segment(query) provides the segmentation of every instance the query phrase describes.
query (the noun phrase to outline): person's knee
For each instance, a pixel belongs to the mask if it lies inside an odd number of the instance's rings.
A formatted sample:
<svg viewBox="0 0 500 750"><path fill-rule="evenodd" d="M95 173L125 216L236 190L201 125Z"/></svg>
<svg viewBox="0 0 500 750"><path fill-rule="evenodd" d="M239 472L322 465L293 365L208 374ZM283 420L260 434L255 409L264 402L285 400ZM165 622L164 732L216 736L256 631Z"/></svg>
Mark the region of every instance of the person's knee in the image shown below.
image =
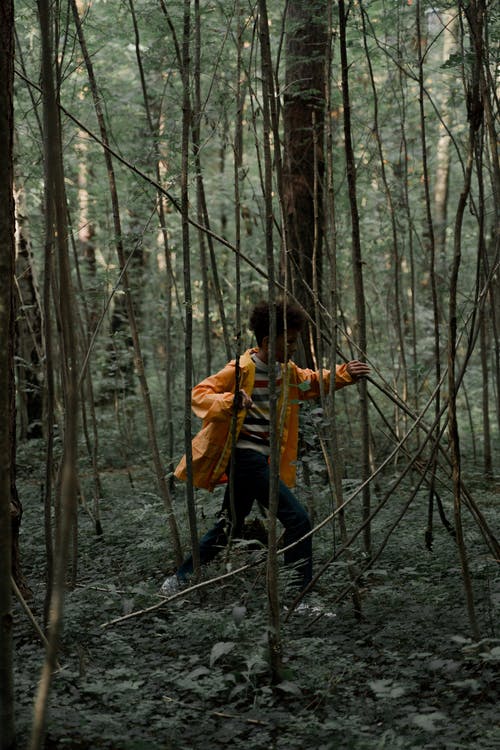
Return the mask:
<svg viewBox="0 0 500 750"><path fill-rule="evenodd" d="M305 510L302 509L294 514L292 523L290 524L290 528L297 534L303 535L309 532L312 528L309 516Z"/></svg>

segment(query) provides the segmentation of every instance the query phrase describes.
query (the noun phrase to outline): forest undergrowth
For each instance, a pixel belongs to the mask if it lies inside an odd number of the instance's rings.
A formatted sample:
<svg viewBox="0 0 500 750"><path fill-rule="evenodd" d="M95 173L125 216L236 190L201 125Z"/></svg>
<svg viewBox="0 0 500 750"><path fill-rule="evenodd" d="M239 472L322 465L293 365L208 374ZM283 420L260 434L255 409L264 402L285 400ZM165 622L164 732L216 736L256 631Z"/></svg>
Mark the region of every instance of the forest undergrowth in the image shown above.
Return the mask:
<svg viewBox="0 0 500 750"><path fill-rule="evenodd" d="M376 748L479 748L489 750L500 747L499 703L500 695L499 569L467 512L466 537L482 640L479 644L471 642L458 556L453 539L436 518L432 551L426 549L427 498L424 492L416 497L377 563L361 581L362 619L357 621L350 598L335 601L349 580L346 562L342 558L325 572L309 600L320 608L320 614L295 612L282 626L284 673L280 684L271 685L266 655L267 635L265 576L257 567L161 606L152 612L110 625L117 618L162 602L158 588L171 567L164 506L154 491L154 478L145 467L128 470L118 469L101 474L105 496L100 505L103 536L97 536L88 506L79 504L77 585L67 593L63 639L50 699L47 748L126 750L186 750L229 747L250 750L372 750ZM18 483L24 505L21 542L24 571L33 593L29 606L41 623L45 590L45 556L42 494L31 456L24 461L21 448ZM21 747L25 747L44 651L26 615L16 601L14 630L15 650L16 723ZM477 478L473 492L492 529L499 534L498 488ZM373 523L374 550L410 491L403 487ZM315 563L318 568L338 542L330 526L314 538ZM211 524L221 496L200 495L201 525ZM312 487L319 515L328 510L325 490L317 476ZM244 547L231 553L233 568L247 562L255 552ZM347 523L351 531L359 525L361 510L357 506L348 508ZM226 572L222 557L203 572L204 579ZM182 508L183 488L177 488L176 507ZM355 559L362 560L361 549L354 549Z"/></svg>

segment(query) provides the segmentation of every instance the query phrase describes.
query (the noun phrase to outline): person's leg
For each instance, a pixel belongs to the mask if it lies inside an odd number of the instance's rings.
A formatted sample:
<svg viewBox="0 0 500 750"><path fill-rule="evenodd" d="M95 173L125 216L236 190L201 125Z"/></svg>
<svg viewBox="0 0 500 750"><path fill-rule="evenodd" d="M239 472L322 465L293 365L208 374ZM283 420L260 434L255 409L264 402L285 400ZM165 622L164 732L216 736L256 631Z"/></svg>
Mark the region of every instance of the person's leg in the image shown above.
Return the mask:
<svg viewBox="0 0 500 750"><path fill-rule="evenodd" d="M269 505L269 465L267 457L255 451L247 450L236 451L236 456L238 469L235 478L235 493L238 503L242 502L247 507L246 498L256 499L267 509ZM284 541L285 547L297 541L311 530L310 520L306 511L288 487L280 479L277 516L285 528ZM310 581L312 577L312 541L309 537L284 554L286 564L295 567L301 578L301 586L305 587Z"/></svg>
<svg viewBox="0 0 500 750"><path fill-rule="evenodd" d="M238 537L241 533L245 518L250 512L254 500L257 499L265 508L269 507L269 464L266 456L256 451L239 449L235 451L234 502L235 519L233 536ZM285 529L284 541L285 547L297 541L311 529L309 517L306 511L287 486L280 479L277 516ZM200 561L202 565L211 561L227 543L231 527L227 520L231 518L229 486L224 495L223 510L227 517L219 520L200 540ZM285 563L296 568L301 578L301 586L305 587L310 581L312 576L312 542L309 537L285 553ZM178 569L177 575L182 582L193 572L193 562L191 554Z"/></svg>
<svg viewBox="0 0 500 750"><path fill-rule="evenodd" d="M299 540L311 530L311 523L307 512L287 486L280 479L277 516L285 528L284 541L285 547ZM312 537L310 536L283 554L286 565L293 566L301 577L300 586L304 589L312 579Z"/></svg>
<svg viewBox="0 0 500 750"><path fill-rule="evenodd" d="M224 518L220 518L211 529L206 532L199 542L200 564L204 565L213 560L222 548L227 544L228 538L226 529L228 521ZM184 582L193 572L193 557L190 553L176 572L176 574L179 580Z"/></svg>
<svg viewBox="0 0 500 750"><path fill-rule="evenodd" d="M234 524L233 536L238 537L241 533L245 519L251 509L254 498L248 487L248 478L244 473L245 469L239 472L238 461L235 462L235 498L234 505L235 519L232 520L229 484L227 487L224 496L220 518L210 530L199 540L200 565L204 565L212 561L223 548L227 545L233 524ZM193 559L191 553L176 571L177 576L180 581L184 581L193 573Z"/></svg>

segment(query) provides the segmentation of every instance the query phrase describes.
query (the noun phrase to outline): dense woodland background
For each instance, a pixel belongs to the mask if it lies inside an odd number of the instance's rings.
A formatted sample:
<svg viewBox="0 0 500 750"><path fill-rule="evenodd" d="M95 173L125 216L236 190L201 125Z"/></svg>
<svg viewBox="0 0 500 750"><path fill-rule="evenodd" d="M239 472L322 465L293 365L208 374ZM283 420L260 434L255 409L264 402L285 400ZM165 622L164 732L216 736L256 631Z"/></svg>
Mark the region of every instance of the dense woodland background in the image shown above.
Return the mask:
<svg viewBox="0 0 500 750"><path fill-rule="evenodd" d="M498 101L500 10L495 2L292 0L287 2L106 0L1 4L0 183L1 476L0 645L1 750L17 747L134 748L253 747L257 748L498 747L499 575L498 455L500 412L500 331ZM276 536L236 547L202 573L200 586L169 602L158 596L159 585L212 520L221 499L173 483L172 471L198 426L190 411L190 387L253 343L246 324L253 302L285 293L302 302L309 316L298 362L315 367L360 357L373 367L369 380L303 409L298 491L315 521L316 616L283 615L288 575L277 571Z"/></svg>

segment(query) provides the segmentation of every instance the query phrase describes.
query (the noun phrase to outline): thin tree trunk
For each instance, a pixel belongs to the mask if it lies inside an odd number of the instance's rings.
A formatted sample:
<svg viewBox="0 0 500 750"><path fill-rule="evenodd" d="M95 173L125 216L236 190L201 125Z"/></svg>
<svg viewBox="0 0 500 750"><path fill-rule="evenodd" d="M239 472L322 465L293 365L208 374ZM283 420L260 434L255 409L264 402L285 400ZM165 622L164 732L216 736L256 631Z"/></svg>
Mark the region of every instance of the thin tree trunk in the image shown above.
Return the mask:
<svg viewBox="0 0 500 750"><path fill-rule="evenodd" d="M487 79L487 74L483 73L481 79L486 130L488 134L489 155L493 208L491 239L487 247L488 273L498 266L500 255L500 162L498 148L498 129L497 124L498 116L495 120L495 114L499 109L498 95L493 82ZM494 352L493 373L496 389L496 419L498 432L500 429L500 275L497 271L491 281L489 296L492 331L494 342ZM484 70L489 71L489 63L490 45L486 43L484 53Z"/></svg>
<svg viewBox="0 0 500 750"><path fill-rule="evenodd" d="M362 258L359 219L356 190L356 169L352 142L351 119L350 115L349 72L347 52L347 19L344 0L339 0L339 28L344 116L344 131L347 177L351 218L353 276L355 297L358 337L358 344L361 358L366 358L367 348L366 317ZM369 453L370 437L367 392L367 385L366 380L362 379L359 384L360 404L360 419L362 439L362 462L361 472L363 483L370 476L370 457ZM363 520L368 520L370 513L370 488L367 482L363 494ZM370 556L371 546L371 529L370 524L366 523L363 534L365 553Z"/></svg>
<svg viewBox="0 0 500 750"><path fill-rule="evenodd" d="M236 0L235 14L237 26L237 60L235 85L236 93L235 99L238 105L235 123L234 148L234 197L235 245L235 288L236 292L235 307L235 393L239 393L240 373L239 363L242 345L241 316L241 264L240 260L241 232L240 171L242 166L243 118L241 88L242 54L242 13L240 0ZM235 401L231 425L231 454L229 480L230 508L232 522L228 551L231 545L236 516L235 505L235 493L234 462L236 446L237 418L238 414L237 401Z"/></svg>
<svg viewBox="0 0 500 750"><path fill-rule="evenodd" d="M448 370L449 401L448 406L448 413L450 444L450 450L454 491L454 505L455 527L458 548L466 597L467 609L472 633L475 640L479 640L479 630L476 618L470 575L463 530L462 515L461 461L459 433L456 407L457 391L455 372L457 337L457 282L461 259L461 225L467 197L470 187L470 178L472 167L472 154L466 177L466 184L460 198L455 225L455 248L452 275L450 283L449 324Z"/></svg>
<svg viewBox="0 0 500 750"><path fill-rule="evenodd" d="M99 537L103 532L100 516L100 500L103 495L103 491L99 473L98 461L99 451L99 438L95 406L93 382L91 369L86 366L84 367L85 383L81 377L79 381L82 423L87 449L92 466L94 484L93 503L93 519L95 526L96 533ZM91 333L99 324L92 311L94 307L93 302L89 309L84 288L77 249L72 235L73 256L76 272L78 288L82 301L83 313L85 321L84 325L79 314L79 328L81 332L81 341L84 349L83 356L90 352L92 345ZM92 440L88 428L87 407L89 412L92 430Z"/></svg>
<svg viewBox="0 0 500 750"><path fill-rule="evenodd" d="M415 245L410 206L409 182L409 155L406 131L407 107L406 100L407 96L403 83L403 73L399 69L399 77L401 100L400 147L400 167L399 171L401 187L400 202L404 209L406 217L406 232L408 236L408 255L410 279L410 287L409 291L410 301L411 360L413 378L412 385L414 410L418 413L420 409L420 380L418 374L419 357L418 352L417 319L417 305L418 301L417 278L414 245ZM420 438L420 433L416 435L417 445Z"/></svg>
<svg viewBox="0 0 500 750"><path fill-rule="evenodd" d="M441 379L441 362L440 323L441 317L436 264L436 241L432 211L430 177L428 163L427 128L425 106L424 65L424 47L425 41L421 30L422 10L420 0L417 0L415 8L416 20L416 41L417 45L420 131L422 155L422 178L424 189L425 217L426 215L425 234L429 258L429 272L431 285L434 332L434 357L435 380L438 384ZM434 485L437 465L439 422L437 422L436 440L433 447L434 455L434 460L431 464L431 481L429 491L428 533L430 539L432 535L432 521ZM440 390L436 393L435 410L436 417L441 413L441 405Z"/></svg>
<svg viewBox="0 0 500 750"><path fill-rule="evenodd" d="M80 130L79 137L75 150L78 158L78 229L77 233L78 239L79 255L85 262L84 279L88 282L90 303L85 303L89 309L87 313L88 321L88 336L92 333L99 319L99 313L97 289L97 267L95 247L95 228L89 214L89 199L88 184L95 181L88 157L88 138L84 132ZM82 284L82 293L86 285Z"/></svg>
<svg viewBox="0 0 500 750"><path fill-rule="evenodd" d="M336 215L334 181L332 119L327 117L326 132L326 154L325 165L326 169L325 212L325 237L330 238L326 243L326 254L329 261L329 283L330 293L329 306L331 318L331 336L329 358L333 371L337 360L338 334L338 279ZM338 514L339 531L342 544L346 544L348 536L345 513L342 509L344 497L342 483L343 469L338 430L334 379L332 379L330 390L325 405L328 434L322 443L330 484ZM348 569L352 587L352 597L355 615L359 619L361 615L361 599L356 581L357 573L350 550L347 550ZM330 85L332 65L332 39L327 47L325 91L326 111L331 112L331 96ZM332 29L332 0L328 4L328 28Z"/></svg>
<svg viewBox="0 0 500 750"><path fill-rule="evenodd" d="M384 154L379 125L379 97L367 42L366 11L362 6L361 10L363 27L363 38L366 60L368 68L373 98L373 125L372 132L376 142L379 159L379 168L385 194L391 229L394 292L391 296L393 314L392 318L396 333L403 383L403 400L406 401L408 396L408 379L406 351L402 311L401 284L401 260L400 239L398 235L395 206L385 166L387 160ZM396 426L398 423L398 417L396 413Z"/></svg>
<svg viewBox="0 0 500 750"><path fill-rule="evenodd" d="M498 271L496 275L497 279L492 279L489 296L492 333L494 343L493 352L493 372L496 407L496 414L497 428L500 433L500 314L499 310L500 306L500 291L498 281L499 274ZM497 246L497 257L500 250L500 221L498 231L495 241Z"/></svg>
<svg viewBox="0 0 500 750"><path fill-rule="evenodd" d="M314 321L314 304L311 298L314 274L321 288L321 277L323 234L324 121L325 103L325 65L327 38L326 14L326 0L315 0L308 2L301 0L290 0L286 5L286 76L284 94L284 121L283 200L287 239L288 256L292 263L290 278L293 292ZM304 343L307 366L314 366L315 355L310 346L313 336L311 330ZM319 221L315 221L315 207L319 214ZM313 200L315 190L317 194L317 201Z"/></svg>
<svg viewBox="0 0 500 750"><path fill-rule="evenodd" d="M194 98L191 124L195 175L196 175L197 209L197 217L200 224L204 223L203 207L204 197L204 190L201 165L201 122L202 118L201 89L201 31L202 25L199 0L194 0L194 59L193 70ZM211 373L212 367L210 308L210 285L208 273L207 251L204 231L198 230L201 272L203 288L203 301L204 313L203 318L205 361L205 370L207 374Z"/></svg>
<svg viewBox="0 0 500 750"><path fill-rule="evenodd" d="M448 415L454 498L455 529L466 599L467 609L472 635L477 642L481 638L475 612L473 593L462 522L461 461L459 431L457 415L457 387L456 370L458 314L457 307L458 279L461 262L461 251L463 218L470 192L473 160L477 139L477 133L482 123L482 108L479 83L480 70L482 65L483 19L483 0L473 0L466 13L470 26L473 55L472 74L470 83L468 107L469 133L468 155L463 187L459 199L455 221L454 234L454 253L450 283L449 314L448 375L449 400L448 405Z"/></svg>
<svg viewBox="0 0 500 750"><path fill-rule="evenodd" d="M64 409L63 453L61 468L61 497L62 513L60 533L57 539L57 553L50 609L47 652L35 700L34 715L30 745L31 750L38 750L42 744L52 676L57 663L57 656L62 625L65 585L71 532L75 524L77 501L77 432L78 400L76 346L73 311L74 304L67 238L67 212L62 155L62 147L53 62L54 57L52 42L53 25L48 0L39 0L39 14L42 49L42 67L44 122L44 144L46 191L46 202L53 205L54 226L50 228L54 239L58 268L59 301L61 324L61 354Z"/></svg>
<svg viewBox="0 0 500 750"><path fill-rule="evenodd" d="M15 223L13 193L13 149L14 115L13 107L14 15L13 1L8 0L0 5L0 151L2 155L0 162L0 340L4 342L0 349L0 728L0 750L15 750L13 657L11 595L12 535L11 530L11 494L14 471L13 453L15 421L14 410L14 298Z"/></svg>
<svg viewBox="0 0 500 750"><path fill-rule="evenodd" d="M44 604L44 624L48 624L50 603L52 596L52 588L54 577L54 552L52 514L54 471L55 384L54 379L54 355L51 307L51 297L54 253L52 236L54 221L54 210L53 203L46 200L45 211L45 232L44 255L43 288L43 336L45 344L45 376L46 384L44 404L44 423L46 442L44 493L44 531L47 585Z"/></svg>
<svg viewBox="0 0 500 750"><path fill-rule="evenodd" d="M480 304L478 311L479 341L482 379L482 422L483 444L483 466L486 477L491 478L493 474L491 424L490 423L490 389L489 356L491 343L489 336L489 311L486 304ZM483 177L483 139L477 146L475 155L478 190L477 212L478 224L478 242L477 265L476 299L480 299L480 289L484 287L488 271L489 263L485 238L485 201Z"/></svg>
<svg viewBox="0 0 500 750"><path fill-rule="evenodd" d="M462 523L461 459L457 413L456 408L457 386L455 374L455 367L457 347L457 297L458 277L461 260L463 218L471 187L473 160L477 139L477 133L482 124L483 105L481 99L480 80L483 61L483 34L484 2L473 0L467 9L466 14L471 34L471 45L473 53L471 80L469 84L468 114L469 126L469 150L463 188L460 196L455 220L454 243L454 253L450 284L449 325L448 368L448 385L449 391L448 414L454 495L455 527L467 607L472 635L477 642L480 637L479 628L476 617L473 594Z"/></svg>
<svg viewBox="0 0 500 750"><path fill-rule="evenodd" d="M41 438L43 434L42 424L43 418L43 379L42 372L43 352L41 307L35 275L32 250L30 245L24 187L19 184L14 190L16 213L16 267L17 289L19 300L16 329L16 348L18 392L17 404L19 413L18 417L20 425L19 436L26 439Z"/></svg>
<svg viewBox="0 0 500 750"><path fill-rule="evenodd" d="M439 124L439 133L436 150L436 170L433 194L436 258L444 259L446 247L446 233L448 225L448 206L451 157L450 153L451 137L449 128L451 117L449 113L453 108L446 106L452 96L447 87L443 86L443 90L448 94L446 101L443 95L439 98L443 106ZM445 12L440 14L440 21L443 25L443 40L441 58L442 64L446 63L456 47L455 38L455 32L458 16L454 10L454 15ZM447 78L451 82L451 75Z"/></svg>
<svg viewBox="0 0 500 750"><path fill-rule="evenodd" d="M488 318L484 307L480 313L480 351L482 378L482 403L483 425L483 465L485 476L491 478L493 474L492 447L489 410L491 405L490 398L489 371L489 365L488 361L490 349L490 345L488 331Z"/></svg>
<svg viewBox="0 0 500 750"><path fill-rule="evenodd" d="M184 16L182 48L182 65L181 69L183 93L182 142L181 167L181 201L184 295L185 319L185 352L184 431L187 477L186 496L195 580L200 574L200 562L193 480L192 457L192 421L191 400L193 364L192 357L193 329L193 318L191 284L191 266L188 217L189 211L189 149L191 120L192 116L190 97L190 41L191 27L190 0L184 0Z"/></svg>
<svg viewBox="0 0 500 750"><path fill-rule="evenodd" d="M271 129L271 100L274 95L268 20L266 0L259 0L259 33L261 48L262 82L264 170L265 234L268 282L269 326L269 342L270 438L271 451L270 460L269 514L267 578L269 617L268 641L272 682L282 681L282 647L280 629L280 612L278 582L277 519L279 468L278 431L277 427L276 376L274 365L276 358L276 301L273 229L272 178ZM282 388L287 387L284 378Z"/></svg>

